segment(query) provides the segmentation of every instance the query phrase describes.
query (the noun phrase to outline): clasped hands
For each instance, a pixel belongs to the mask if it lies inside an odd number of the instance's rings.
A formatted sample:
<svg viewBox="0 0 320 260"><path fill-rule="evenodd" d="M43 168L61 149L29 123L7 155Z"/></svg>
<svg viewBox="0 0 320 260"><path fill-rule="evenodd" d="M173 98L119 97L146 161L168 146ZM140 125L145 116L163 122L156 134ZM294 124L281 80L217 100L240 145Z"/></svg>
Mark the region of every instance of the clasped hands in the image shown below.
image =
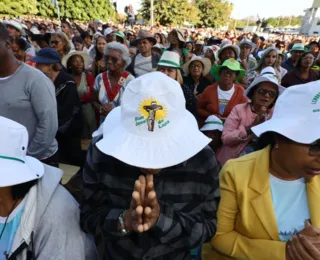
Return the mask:
<svg viewBox="0 0 320 260"><path fill-rule="evenodd" d="M159 205L154 187L153 175L149 174L146 176L141 175L135 183L134 190L131 201L130 208L124 215L124 222L125 228L129 231L135 231L140 233L145 232L152 228L157 224L160 213L160 205Z"/></svg>

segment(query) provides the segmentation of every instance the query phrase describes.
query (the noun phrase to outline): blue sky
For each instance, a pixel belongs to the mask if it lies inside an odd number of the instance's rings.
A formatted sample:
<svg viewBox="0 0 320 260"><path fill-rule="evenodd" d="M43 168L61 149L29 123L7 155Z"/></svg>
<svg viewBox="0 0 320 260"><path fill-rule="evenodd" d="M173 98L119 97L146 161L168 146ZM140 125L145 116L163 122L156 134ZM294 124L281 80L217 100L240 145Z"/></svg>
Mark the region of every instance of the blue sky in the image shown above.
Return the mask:
<svg viewBox="0 0 320 260"><path fill-rule="evenodd" d="M299 15L304 15L303 10L312 6L313 0L264 0L266 1L258 0L230 0L234 4L234 8L232 16L234 18L240 19L249 16L256 16L258 13L261 18L266 17L276 16ZM125 6L131 3L136 11L139 7L140 0L117 0L118 7L118 11L123 13Z"/></svg>

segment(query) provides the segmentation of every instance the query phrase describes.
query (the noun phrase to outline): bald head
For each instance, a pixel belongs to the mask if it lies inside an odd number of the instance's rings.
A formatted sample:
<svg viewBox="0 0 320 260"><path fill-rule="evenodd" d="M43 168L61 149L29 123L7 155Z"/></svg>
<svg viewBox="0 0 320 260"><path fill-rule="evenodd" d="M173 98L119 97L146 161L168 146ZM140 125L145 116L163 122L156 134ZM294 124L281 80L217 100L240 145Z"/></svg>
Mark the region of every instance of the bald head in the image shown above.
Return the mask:
<svg viewBox="0 0 320 260"><path fill-rule="evenodd" d="M9 38L10 36L7 29L6 30L6 26L2 23L0 23L0 40L3 40Z"/></svg>

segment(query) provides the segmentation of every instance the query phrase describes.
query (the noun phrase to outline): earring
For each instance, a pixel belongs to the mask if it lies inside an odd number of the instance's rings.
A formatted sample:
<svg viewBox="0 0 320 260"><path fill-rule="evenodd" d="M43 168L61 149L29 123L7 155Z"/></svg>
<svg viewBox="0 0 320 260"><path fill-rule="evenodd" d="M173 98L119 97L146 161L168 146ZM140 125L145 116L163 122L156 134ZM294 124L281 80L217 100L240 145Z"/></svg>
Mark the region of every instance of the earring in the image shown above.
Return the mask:
<svg viewBox="0 0 320 260"><path fill-rule="evenodd" d="M277 149L279 148L279 145L277 144L276 143L274 147Z"/></svg>

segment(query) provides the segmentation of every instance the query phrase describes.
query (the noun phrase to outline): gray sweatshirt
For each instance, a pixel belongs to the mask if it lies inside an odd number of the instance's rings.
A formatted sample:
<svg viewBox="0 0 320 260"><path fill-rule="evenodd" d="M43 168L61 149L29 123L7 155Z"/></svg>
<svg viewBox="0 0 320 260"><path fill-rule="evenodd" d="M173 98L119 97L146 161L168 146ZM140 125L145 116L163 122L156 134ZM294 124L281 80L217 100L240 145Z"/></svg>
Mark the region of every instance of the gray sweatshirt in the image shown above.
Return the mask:
<svg viewBox="0 0 320 260"><path fill-rule="evenodd" d="M3 116L15 121L23 125L27 128L29 135L28 155L35 157L40 160L50 157L57 151L58 147L55 137L58 126L57 109L54 85L43 73L36 69L23 63L14 74L7 78L0 78L0 116Z"/></svg>
<svg viewBox="0 0 320 260"><path fill-rule="evenodd" d="M79 220L80 214L79 205L66 189L59 184L62 174L61 170L44 164L45 173L36 185L31 188L25 198L26 200L24 209L19 226L15 235L11 249L9 253L9 259L22 260L28 259L27 254L34 256L31 260L68 260L72 259L77 260L98 260L99 258L93 239L83 232L80 227Z"/></svg>

